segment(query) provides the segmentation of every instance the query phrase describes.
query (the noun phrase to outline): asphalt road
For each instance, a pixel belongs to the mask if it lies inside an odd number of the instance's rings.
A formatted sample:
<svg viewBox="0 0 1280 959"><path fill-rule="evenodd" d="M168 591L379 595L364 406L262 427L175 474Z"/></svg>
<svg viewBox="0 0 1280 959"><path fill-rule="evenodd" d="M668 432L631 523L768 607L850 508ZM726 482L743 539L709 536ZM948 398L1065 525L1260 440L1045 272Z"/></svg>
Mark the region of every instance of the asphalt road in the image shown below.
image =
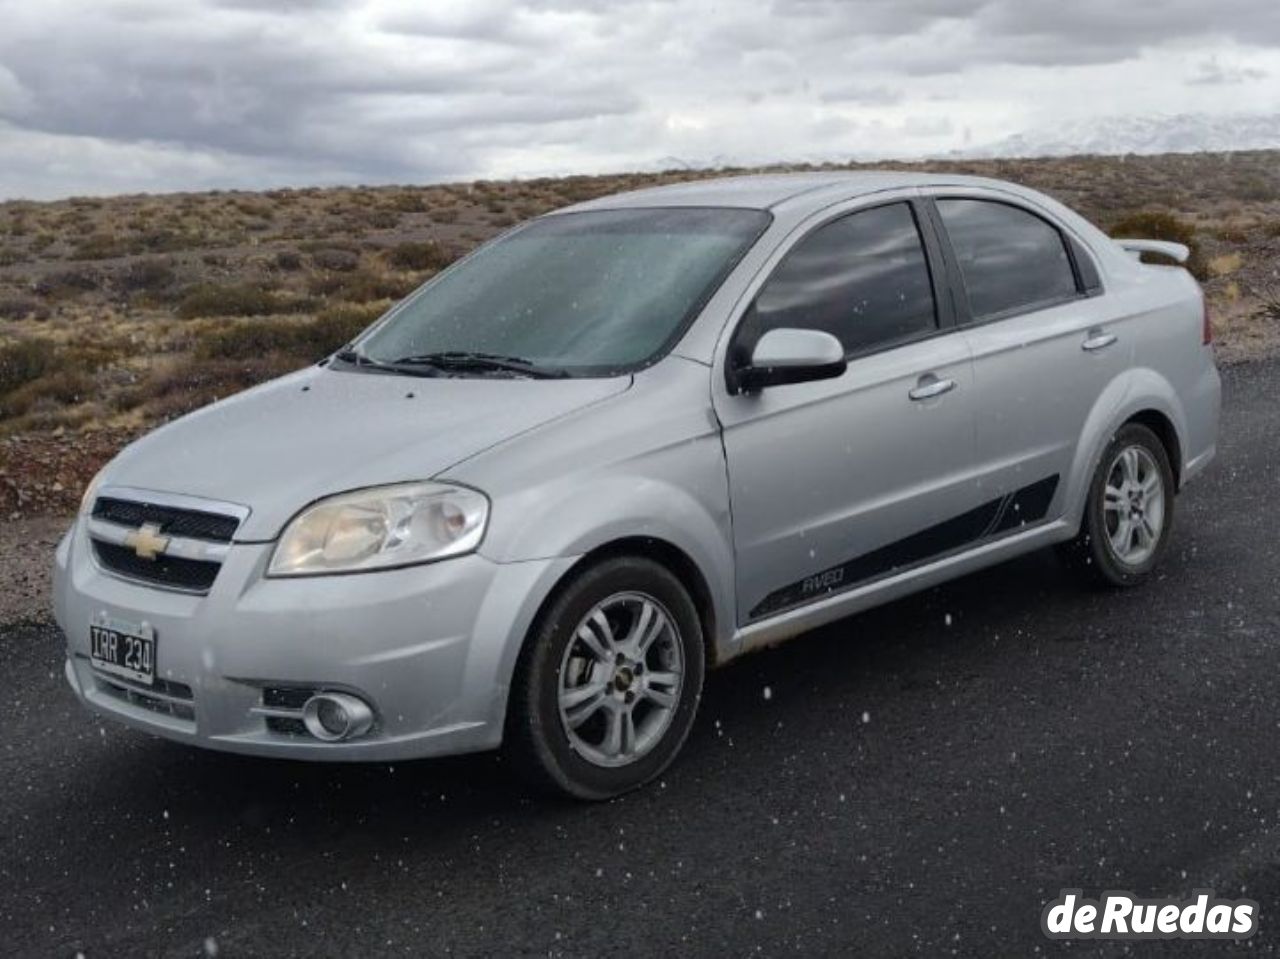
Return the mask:
<svg viewBox="0 0 1280 959"><path fill-rule="evenodd" d="M1115 944L1052 944L1039 934L1040 908L1064 887L1184 896L1201 887L1258 900L1260 930L1247 945L1253 953L1276 950L1280 924L1280 363L1230 369L1220 459L1179 501L1175 543L1157 581L1135 593L1082 592L1047 553L1029 557L845 622L711 675L700 719L680 761L657 786L606 805L583 806L530 797L512 785L493 756L373 767L325 767L222 756L171 745L85 715L62 684L60 640L50 626L0 627L0 714L7 726L0 751L0 954L85 955L672 954L1010 955L1120 953ZM1218 953L1222 943L1140 943L1137 954Z"/></svg>

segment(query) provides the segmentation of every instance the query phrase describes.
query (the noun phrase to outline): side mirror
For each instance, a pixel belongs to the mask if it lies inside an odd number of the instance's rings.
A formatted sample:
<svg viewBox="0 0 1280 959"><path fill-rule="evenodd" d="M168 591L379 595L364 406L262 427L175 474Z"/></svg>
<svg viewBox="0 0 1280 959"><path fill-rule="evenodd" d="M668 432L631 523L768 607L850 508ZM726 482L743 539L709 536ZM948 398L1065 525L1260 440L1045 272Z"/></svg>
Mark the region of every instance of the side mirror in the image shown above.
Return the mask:
<svg viewBox="0 0 1280 959"><path fill-rule="evenodd" d="M847 364L843 346L835 336L823 331L794 328L778 328L765 333L758 341L752 353L749 365L740 369L737 376L740 392L755 392L767 387L836 378L844 374Z"/></svg>

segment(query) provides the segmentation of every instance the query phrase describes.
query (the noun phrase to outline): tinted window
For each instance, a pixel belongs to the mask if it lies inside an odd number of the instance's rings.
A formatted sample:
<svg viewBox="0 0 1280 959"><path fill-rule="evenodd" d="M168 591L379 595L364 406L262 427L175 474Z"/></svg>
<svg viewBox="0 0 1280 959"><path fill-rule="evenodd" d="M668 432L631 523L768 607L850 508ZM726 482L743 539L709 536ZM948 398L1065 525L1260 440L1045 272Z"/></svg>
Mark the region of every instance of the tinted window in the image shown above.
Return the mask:
<svg viewBox="0 0 1280 959"><path fill-rule="evenodd" d="M1001 203L963 199L942 199L937 205L960 266L974 319L985 319L1012 311L1023 311L1076 295L1077 287L1070 260L1061 233L1046 221L1024 210Z"/></svg>
<svg viewBox="0 0 1280 959"><path fill-rule="evenodd" d="M935 304L926 257L915 218L908 204L895 204L849 215L815 230L790 251L767 282L756 300L753 328L756 336L775 328L788 327L819 329L837 336L850 354L900 341L936 328Z"/></svg>
<svg viewBox="0 0 1280 959"><path fill-rule="evenodd" d="M455 266L412 297L386 322L358 344L373 359L388 362L414 355L456 351L522 357L537 365L582 372L609 372L636 366L651 360L678 334L771 219L762 211L720 208L663 208L572 213L546 217L516 231Z"/></svg>

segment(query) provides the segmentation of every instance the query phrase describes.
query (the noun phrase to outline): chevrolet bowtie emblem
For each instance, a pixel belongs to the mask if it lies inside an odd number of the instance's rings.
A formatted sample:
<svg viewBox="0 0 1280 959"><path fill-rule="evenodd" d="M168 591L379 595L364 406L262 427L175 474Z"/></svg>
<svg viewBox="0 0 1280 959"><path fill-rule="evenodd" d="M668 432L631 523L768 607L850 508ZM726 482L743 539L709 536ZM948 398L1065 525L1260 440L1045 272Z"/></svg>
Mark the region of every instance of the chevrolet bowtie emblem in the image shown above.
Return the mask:
<svg viewBox="0 0 1280 959"><path fill-rule="evenodd" d="M127 534L124 539L124 545L132 549L139 558L149 560L154 560L166 551L170 542L169 538L161 535L159 526L151 523L145 523L137 530Z"/></svg>

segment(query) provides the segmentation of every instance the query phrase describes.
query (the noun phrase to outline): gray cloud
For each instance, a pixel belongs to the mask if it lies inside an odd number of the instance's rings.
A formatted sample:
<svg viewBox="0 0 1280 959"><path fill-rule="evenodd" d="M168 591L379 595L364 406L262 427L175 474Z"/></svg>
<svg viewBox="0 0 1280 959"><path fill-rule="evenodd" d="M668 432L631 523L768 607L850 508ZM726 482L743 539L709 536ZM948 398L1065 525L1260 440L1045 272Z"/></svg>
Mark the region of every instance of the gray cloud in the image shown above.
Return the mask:
<svg viewBox="0 0 1280 959"><path fill-rule="evenodd" d="M1215 55L1197 65L1197 74L1188 80L1189 84L1207 86L1236 85L1266 79L1270 74L1261 68L1241 67L1230 64L1223 64Z"/></svg>
<svg viewBox="0 0 1280 959"><path fill-rule="evenodd" d="M1260 104L1280 102L1279 82L1261 65L1280 46L1280 6L1272 0L1167 0L1158 10L1102 0L744 0L713 6L693 0L291 0L89 0L38 3L0 0L0 196L107 190L128 181L134 188L347 180L415 180L634 167L660 157L772 159L844 155L863 150L914 152L954 148L968 129L984 141L1015 132L1051 102L1074 106L1089 72L1065 83L1061 68L1138 71L1110 95L1119 110L1180 109L1194 90L1236 83ZM1153 100L1147 88L1164 90L1167 101Z"/></svg>
<svg viewBox="0 0 1280 959"><path fill-rule="evenodd" d="M851 84L824 89L818 96L823 103L847 103L874 106L891 106L902 101L905 96L901 90L883 86L866 86Z"/></svg>

